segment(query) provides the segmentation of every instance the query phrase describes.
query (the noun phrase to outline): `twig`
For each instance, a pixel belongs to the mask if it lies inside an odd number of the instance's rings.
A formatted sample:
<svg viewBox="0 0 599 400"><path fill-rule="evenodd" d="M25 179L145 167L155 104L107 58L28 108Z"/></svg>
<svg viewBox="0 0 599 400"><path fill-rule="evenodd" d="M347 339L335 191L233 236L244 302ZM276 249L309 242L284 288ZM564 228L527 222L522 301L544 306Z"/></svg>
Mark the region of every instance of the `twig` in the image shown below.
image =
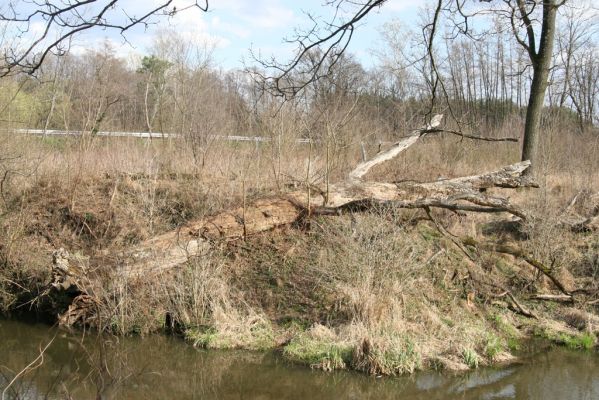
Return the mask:
<svg viewBox="0 0 599 400"><path fill-rule="evenodd" d="M425 207L424 209L426 213L429 218L435 225L438 231L443 235L452 241L470 260L474 262L475 258L471 255L459 239L459 238L448 231L433 217L430 211L430 207Z"/></svg>
<svg viewBox="0 0 599 400"><path fill-rule="evenodd" d="M513 295L510 291L507 291L506 294L514 304L521 314L525 316L530 318L539 319L535 314L523 307Z"/></svg>
<svg viewBox="0 0 599 400"><path fill-rule="evenodd" d="M428 131L427 133L449 133L465 138L476 140L494 142L518 142L519 140L518 138L508 137L493 138L474 135L466 134L462 132L453 130L442 129L436 128L438 129L433 129Z"/></svg>
<svg viewBox="0 0 599 400"><path fill-rule="evenodd" d="M24 368L18 373L13 378L4 389L2 393L1 400L5 400L6 393L11 386L22 376L39 367L43 364L44 360L44 353L50 346L56 338L56 333L54 336L47 344L44 348L40 350L40 354L31 362Z"/></svg>

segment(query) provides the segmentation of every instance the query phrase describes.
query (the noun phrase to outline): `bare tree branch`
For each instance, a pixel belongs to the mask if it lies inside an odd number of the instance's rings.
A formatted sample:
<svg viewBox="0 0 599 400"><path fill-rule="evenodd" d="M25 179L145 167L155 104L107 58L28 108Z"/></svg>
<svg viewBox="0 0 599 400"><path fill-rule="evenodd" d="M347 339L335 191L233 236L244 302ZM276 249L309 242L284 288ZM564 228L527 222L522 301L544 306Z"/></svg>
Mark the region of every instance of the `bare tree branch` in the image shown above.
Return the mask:
<svg viewBox="0 0 599 400"><path fill-rule="evenodd" d="M35 73L50 54L64 55L65 51L62 45L77 34L95 28L118 31L122 36L134 26L147 27L155 22L153 16L171 17L178 13L191 8L196 8L204 11L208 10L208 0L201 2L194 0L179 8L175 4L175 0L166 0L153 5L139 16L132 15L127 10L124 0L93 0L71 1L50 0L40 1L25 0L17 1L11 0L7 6L7 11L0 12L0 21L8 25L15 33L15 43L6 49L0 61L0 77L18 72ZM33 24L41 24L42 30L33 29ZM29 43L22 47L20 42Z"/></svg>

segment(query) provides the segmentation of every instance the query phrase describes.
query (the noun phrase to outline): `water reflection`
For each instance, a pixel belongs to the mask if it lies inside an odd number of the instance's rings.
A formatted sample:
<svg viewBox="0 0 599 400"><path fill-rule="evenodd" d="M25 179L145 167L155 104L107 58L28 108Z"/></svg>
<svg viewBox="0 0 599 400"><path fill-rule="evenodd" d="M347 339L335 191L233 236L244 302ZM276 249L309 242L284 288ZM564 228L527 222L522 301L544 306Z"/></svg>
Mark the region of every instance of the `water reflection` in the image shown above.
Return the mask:
<svg viewBox="0 0 599 400"><path fill-rule="evenodd" d="M324 373L292 365L272 354L230 351L204 351L192 348L175 338L157 336L141 339L134 338L99 340L95 337L52 330L45 326L0 320L0 388L4 388L24 366L30 363L39 353L39 349L56 335L54 342L45 354L43 365L18 380L6 393L6 398L33 399L83 399L90 398L113 399L302 399L310 398L330 399L599 399L599 359L598 355L554 350L532 358L524 365L500 369L480 369L471 373L454 376L428 372L395 379L379 379L352 373Z"/></svg>

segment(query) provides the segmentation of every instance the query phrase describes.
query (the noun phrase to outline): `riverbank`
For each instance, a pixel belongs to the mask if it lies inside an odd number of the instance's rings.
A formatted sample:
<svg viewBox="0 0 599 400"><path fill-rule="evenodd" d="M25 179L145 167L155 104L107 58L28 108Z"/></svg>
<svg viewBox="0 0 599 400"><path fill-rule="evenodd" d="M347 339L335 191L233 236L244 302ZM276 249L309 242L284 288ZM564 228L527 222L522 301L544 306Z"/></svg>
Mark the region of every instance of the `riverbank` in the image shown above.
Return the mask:
<svg viewBox="0 0 599 400"><path fill-rule="evenodd" d="M543 338L570 348L590 350L596 346L599 321L592 306L531 300L534 292L553 293L552 283L528 265L512 256L486 255L480 268L470 262L448 239L437 232L432 224L422 223L409 227L394 218L369 215L356 217L355 221L320 221L310 234L286 232L248 241L230 251L235 259L226 285L243 296L245 313L238 310L232 312L223 307L214 315L211 326L184 328L185 335L195 346L211 348L279 349L286 358L321 370L352 369L375 375L397 375L430 369L461 370L513 362L523 342L531 338ZM513 288L518 307L496 288L509 285ZM575 287L582 281L562 270L559 277ZM588 235L578 244L589 249L596 245L596 237ZM523 315L519 306L535 317Z"/></svg>
<svg viewBox="0 0 599 400"><path fill-rule="evenodd" d="M29 309L54 320L62 320L82 293L76 286L52 287L56 267L68 261L71 276L84 276L92 290L78 307L86 312L69 322L120 335L145 335L165 329L182 335L198 348L278 350L289 360L323 370L350 369L374 375L396 375L431 369L463 370L512 362L523 340L541 336L571 348L591 349L596 345L599 326L597 314L599 241L596 231L576 232L560 223L565 209L584 216L596 212L597 181L590 172L547 172L539 189L517 189L510 198L531 215L526 221L511 219L504 214L466 214L462 212L410 210L382 207L341 215L317 216L239 240L212 242L210 248L176 268L133 278L117 272L121 253L163 232L173 232L185 222L289 190L282 182L269 180L268 158L246 161L259 150L252 146L239 149L223 173L217 158L231 149L215 154L205 169L174 161L181 157L171 143L133 145L125 150L113 142L97 142L84 149L79 142L30 142L32 154L38 149L46 154L35 175L12 180L2 201L0 248L0 302L3 313L15 315ZM430 146L400 161L404 169L391 168L377 173L403 180L423 156L430 157ZM473 173L473 161L447 161L438 168L450 177ZM290 176L301 176L303 154L296 154L285 167ZM511 246L520 251L512 254L476 247L480 242ZM490 169L510 159L509 151L488 159ZM421 173L409 179L431 180L431 169L415 169Z"/></svg>
<svg viewBox="0 0 599 400"><path fill-rule="evenodd" d="M351 369L374 375L397 375L430 369L463 370L515 362L522 343L530 338L541 337L574 349L591 349L596 346L599 321L593 305L534 300L534 293L559 294L551 281L525 262L511 255L482 254L480 263L473 263L428 221L415 221L415 213L389 214L387 209L382 215L374 213L345 218L323 218L314 220L309 232L288 229L218 246L175 271L132 282L121 280L102 281L103 293L94 293L100 300L91 326L120 335L144 335L166 329L181 334L194 346L211 349L278 350L286 359L322 370ZM559 279L574 288L583 286L590 278L582 274L598 247L597 236L576 234L577 246L559 236L561 248L547 247L579 267L573 271L555 270ZM65 312L58 295L32 305L50 316ZM479 231L478 235L514 235L518 232L496 232L493 222L478 222L470 228ZM497 288L510 287L517 304ZM50 278L48 262L39 278L39 282ZM459 221L452 229L456 233L464 221Z"/></svg>

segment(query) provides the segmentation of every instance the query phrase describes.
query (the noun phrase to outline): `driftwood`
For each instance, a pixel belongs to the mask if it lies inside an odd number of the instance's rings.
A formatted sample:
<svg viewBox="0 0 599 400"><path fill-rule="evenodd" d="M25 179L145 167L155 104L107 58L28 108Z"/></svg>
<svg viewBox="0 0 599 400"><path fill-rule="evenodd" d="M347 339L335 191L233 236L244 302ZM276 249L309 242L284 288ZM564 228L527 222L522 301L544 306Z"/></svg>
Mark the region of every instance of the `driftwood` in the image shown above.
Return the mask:
<svg viewBox="0 0 599 400"><path fill-rule="evenodd" d="M309 216L337 214L349 211L368 209L374 207L389 206L401 208L441 208L458 211L494 213L505 212L522 219L527 219L526 212L506 198L490 195L488 189L505 188L538 187L529 177L523 174L530 166L530 162L519 162L490 172L469 176L424 183L408 182L389 183L365 181L364 177L373 168L394 158L430 132L437 132L442 116L437 115L426 126L416 130L384 151L380 152L371 159L360 163L350 172L347 181L331 184L327 192L311 189L310 193L298 190L275 197L262 199L235 209L222 212L210 217L190 222L176 230L155 237L124 253L111 258L111 265L115 265L114 273L128 279L151 275L174 268L186 262L190 257L199 256L208 250L213 242L235 240L282 226L289 225ZM67 284L61 277L69 280L68 287L73 279L60 262L56 264L54 287L59 288ZM66 322L81 318L76 309L78 305L74 303L62 320ZM80 294L89 295L93 290L81 287ZM91 307L86 296L85 307ZM90 282L80 278L77 282Z"/></svg>

